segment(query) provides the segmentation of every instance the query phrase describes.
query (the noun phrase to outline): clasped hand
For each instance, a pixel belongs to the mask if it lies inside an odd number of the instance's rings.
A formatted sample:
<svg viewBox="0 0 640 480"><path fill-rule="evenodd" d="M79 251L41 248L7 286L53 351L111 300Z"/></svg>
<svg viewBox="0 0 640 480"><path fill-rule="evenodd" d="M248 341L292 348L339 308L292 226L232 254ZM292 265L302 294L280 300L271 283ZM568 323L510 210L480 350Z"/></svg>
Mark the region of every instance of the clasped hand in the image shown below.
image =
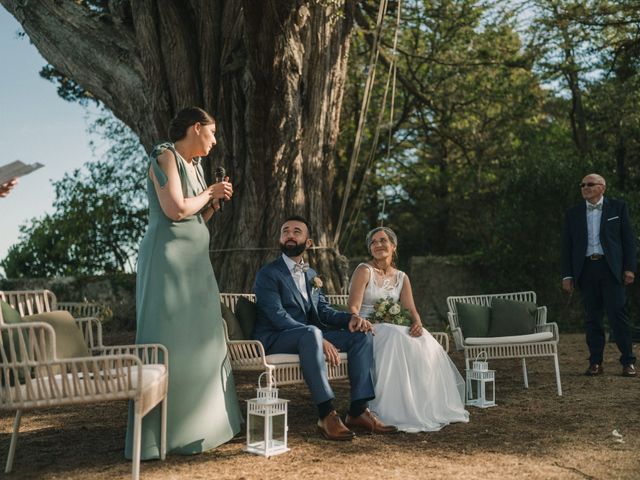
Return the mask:
<svg viewBox="0 0 640 480"><path fill-rule="evenodd" d="M367 320L363 318L356 314L352 314L350 321L349 320L348 328L350 332L370 332L375 335L372 324Z"/></svg>
<svg viewBox="0 0 640 480"><path fill-rule="evenodd" d="M222 199L226 201L230 200L233 194L233 185L228 181L230 177L225 177L223 181L213 184L208 187L210 195L212 199Z"/></svg>

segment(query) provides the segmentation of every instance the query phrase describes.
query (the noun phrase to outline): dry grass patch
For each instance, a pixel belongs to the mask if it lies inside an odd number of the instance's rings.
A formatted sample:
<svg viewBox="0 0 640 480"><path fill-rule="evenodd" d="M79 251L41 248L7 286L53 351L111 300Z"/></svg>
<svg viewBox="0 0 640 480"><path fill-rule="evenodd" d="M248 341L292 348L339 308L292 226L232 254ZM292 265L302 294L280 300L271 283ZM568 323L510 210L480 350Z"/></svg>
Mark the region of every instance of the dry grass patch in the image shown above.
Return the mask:
<svg viewBox="0 0 640 480"><path fill-rule="evenodd" d="M315 409L304 386L285 387L280 390L281 397L290 399L289 453L268 459L243 452L245 438L242 434L216 450L190 457L169 456L165 462L143 462L141 469L142 478L151 480L170 479L266 479L318 478L327 479L491 478L640 479L640 379L621 378L615 345L607 345L604 377L585 378L587 352L582 334L561 335L560 360L564 397L557 397L551 359L528 360L530 389L523 390L520 365L516 360L490 361L490 368L496 368L496 391L497 407L483 410L472 408L470 423L450 425L440 432L383 436L361 436L349 443L326 442L315 433ZM131 465L123 456L127 409L125 402L94 405L92 409L67 407L24 414L12 475L5 476L12 479L102 479L129 478ZM13 417L5 413L0 418L0 453L2 461L6 459ZM237 376L238 392L242 401L254 396L257 375ZM344 413L348 403L348 383L334 382L338 406ZM452 353L454 360L460 369L463 365L461 354ZM622 443L611 434L615 428L622 434ZM117 342L129 341L118 337Z"/></svg>

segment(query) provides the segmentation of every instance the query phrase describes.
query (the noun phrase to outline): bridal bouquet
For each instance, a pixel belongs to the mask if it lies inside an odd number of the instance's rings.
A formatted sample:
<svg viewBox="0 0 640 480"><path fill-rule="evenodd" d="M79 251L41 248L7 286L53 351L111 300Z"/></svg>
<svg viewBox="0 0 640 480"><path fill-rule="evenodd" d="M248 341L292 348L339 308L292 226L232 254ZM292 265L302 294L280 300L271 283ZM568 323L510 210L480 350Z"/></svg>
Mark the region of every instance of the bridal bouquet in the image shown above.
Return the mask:
<svg viewBox="0 0 640 480"><path fill-rule="evenodd" d="M400 325L410 325L410 318L408 310L403 308L400 303L388 297L384 298L380 298L374 305L374 321L389 323Z"/></svg>

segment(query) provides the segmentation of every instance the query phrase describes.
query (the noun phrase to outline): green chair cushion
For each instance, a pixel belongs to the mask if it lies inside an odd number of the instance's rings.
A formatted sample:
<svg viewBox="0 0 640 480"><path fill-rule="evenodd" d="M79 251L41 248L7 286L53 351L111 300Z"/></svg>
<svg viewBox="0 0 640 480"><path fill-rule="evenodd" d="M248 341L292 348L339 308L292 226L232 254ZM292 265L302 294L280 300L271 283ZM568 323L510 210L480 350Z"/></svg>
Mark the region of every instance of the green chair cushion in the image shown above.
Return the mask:
<svg viewBox="0 0 640 480"><path fill-rule="evenodd" d="M535 333L535 322L537 310L536 304L532 302L518 301L508 299L494 298L491 305L491 321L489 331L489 337L512 336L523 335Z"/></svg>
<svg viewBox="0 0 640 480"><path fill-rule="evenodd" d="M20 313L15 309L8 303L3 300L0 300L0 307L2 312L2 316L4 323L9 324L13 324L22 322L21 318Z"/></svg>
<svg viewBox="0 0 640 480"><path fill-rule="evenodd" d="M458 321L464 337L485 337L489 336L490 323L491 317L491 308L486 306L460 302L456 302L456 308L458 315Z"/></svg>
<svg viewBox="0 0 640 480"><path fill-rule="evenodd" d="M250 339L255 326L257 314L257 305L253 302L245 297L240 297L237 302L235 309L235 315L238 320L245 339Z"/></svg>
<svg viewBox="0 0 640 480"><path fill-rule="evenodd" d="M228 307L223 303L221 303L222 316L226 324L229 340L245 340L245 337L238 319L229 307Z"/></svg>
<svg viewBox="0 0 640 480"><path fill-rule="evenodd" d="M91 356L83 337L82 332L69 312L68 311L56 311L32 315L23 317L23 322L43 322L52 326L54 330L56 338L56 355L58 359L62 359Z"/></svg>

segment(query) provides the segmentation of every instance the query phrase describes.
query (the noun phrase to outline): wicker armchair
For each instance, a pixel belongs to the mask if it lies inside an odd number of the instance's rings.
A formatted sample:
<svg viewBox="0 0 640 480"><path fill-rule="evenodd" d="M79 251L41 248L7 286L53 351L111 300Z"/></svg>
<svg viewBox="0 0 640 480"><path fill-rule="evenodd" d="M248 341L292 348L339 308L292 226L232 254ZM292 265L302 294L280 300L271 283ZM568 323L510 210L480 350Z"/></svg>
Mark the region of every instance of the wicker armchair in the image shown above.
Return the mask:
<svg viewBox="0 0 640 480"><path fill-rule="evenodd" d="M16 411L5 472L9 473L12 468L22 411L68 405L87 404L116 400L134 400L134 441L131 477L135 480L139 478L140 462L141 420L156 405L161 404L161 458L165 459L166 445L166 398L168 383L168 353L163 345L103 346L101 325L98 320L90 318L77 320L76 324L81 331L91 356L61 359L57 358L55 331L49 324L42 322L26 322L15 324L5 324L0 310L0 369L4 381L0 387L0 410ZM45 290L36 291L0 292L0 298L10 304L23 315L49 312L56 309L56 299L52 292Z"/></svg>
<svg viewBox="0 0 640 480"><path fill-rule="evenodd" d="M545 306L538 307L535 322L535 332L531 334L505 337L485 337L465 338L458 320L457 303L468 303L490 307L493 299L498 298L536 303L536 294L532 291L511 293L465 296L451 296L447 298L448 312L448 320L457 350L464 350L465 361L467 370L471 361L481 352L486 352L487 358L492 359L520 358L521 360L525 388L528 388L528 377L526 363L526 358L548 356L553 358L558 395L562 396L562 391L557 347L559 339L557 323L547 323L547 310Z"/></svg>

